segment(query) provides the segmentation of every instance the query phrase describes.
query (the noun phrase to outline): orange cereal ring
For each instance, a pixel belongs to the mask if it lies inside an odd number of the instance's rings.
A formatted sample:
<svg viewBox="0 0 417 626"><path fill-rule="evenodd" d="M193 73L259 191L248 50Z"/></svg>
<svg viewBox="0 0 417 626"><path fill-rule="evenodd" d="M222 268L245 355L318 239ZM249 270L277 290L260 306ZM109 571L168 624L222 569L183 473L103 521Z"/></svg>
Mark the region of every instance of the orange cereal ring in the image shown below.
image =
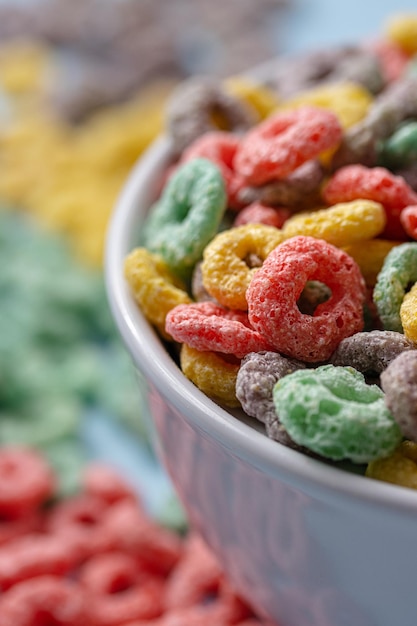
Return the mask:
<svg viewBox="0 0 417 626"><path fill-rule="evenodd" d="M306 162L317 157L326 150L337 146L342 139L342 129L337 117L332 111L306 105L290 111L277 114L270 117L256 126L243 137L237 151L234 163L236 172L244 177L248 185L261 185L272 180L284 178Z"/></svg>
<svg viewBox="0 0 417 626"><path fill-rule="evenodd" d="M282 232L274 227L261 224L246 224L219 233L206 247L203 253L203 261L201 267L203 284L208 293L224 306L232 309L247 310L246 291L254 274L268 255L284 238Z"/></svg>
<svg viewBox="0 0 417 626"><path fill-rule="evenodd" d="M145 316L158 330L165 339L169 339L165 332L165 320L167 312L179 304L191 303L191 301L180 280L170 272L164 260L159 255L151 253L147 249L138 247L132 251L125 260L125 276L135 299Z"/></svg>
<svg viewBox="0 0 417 626"><path fill-rule="evenodd" d="M239 369L239 364L228 361L219 354L209 351L202 352L186 344L183 344L180 352L180 362L181 368L185 376L190 380L204 393L215 401L229 407L240 407L240 403L236 396L235 388L237 376Z"/></svg>

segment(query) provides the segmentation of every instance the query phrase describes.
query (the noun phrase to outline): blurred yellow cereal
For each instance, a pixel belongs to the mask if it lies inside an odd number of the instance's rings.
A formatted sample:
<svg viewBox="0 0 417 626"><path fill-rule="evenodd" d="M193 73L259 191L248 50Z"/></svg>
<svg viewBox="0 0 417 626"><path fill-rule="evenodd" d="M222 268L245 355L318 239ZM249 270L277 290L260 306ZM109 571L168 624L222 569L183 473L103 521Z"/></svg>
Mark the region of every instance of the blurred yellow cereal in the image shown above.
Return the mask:
<svg viewBox="0 0 417 626"><path fill-rule="evenodd" d="M410 441L405 441L398 446L393 454L388 457L376 460L368 464L366 471L366 476L379 480L414 489L417 489L417 444Z"/></svg>
<svg viewBox="0 0 417 626"><path fill-rule="evenodd" d="M283 232L286 238L302 235L310 236L322 239L338 247L344 247L357 242L371 239L381 233L385 226L386 218L383 206L379 203L368 200L361 199L337 204L330 207L307 213L296 214L284 223Z"/></svg>
<svg viewBox="0 0 417 626"><path fill-rule="evenodd" d="M215 401L232 408L236 408L241 406L235 392L237 375L239 370L239 364L227 361L220 355L211 351L203 352L199 351L191 347L186 344L182 344L180 354L180 362L181 368L185 376L195 384L202 392Z"/></svg>
<svg viewBox="0 0 417 626"><path fill-rule="evenodd" d="M358 84L350 82L338 82L338 83L319 86L303 92L282 103L279 110L285 110L289 108L295 108L307 104L318 107L331 110L336 114L341 124L344 129L354 125L365 117L373 101L373 97L366 88Z"/></svg>
<svg viewBox="0 0 417 626"><path fill-rule="evenodd" d="M224 306L232 309L247 310L246 292L253 275L271 251L284 240L283 232L274 227L261 224L250 223L223 231L216 236L205 248L201 268L203 284L208 293Z"/></svg>
<svg viewBox="0 0 417 626"><path fill-rule="evenodd" d="M2 203L31 212L48 228L62 232L68 236L76 255L83 261L92 265L101 266L108 221L120 191L136 159L162 129L164 103L172 87L172 83L168 82L149 87L126 103L104 109L91 116L81 124L73 126L49 114L35 101L28 101L27 106L19 107L11 123L0 130L0 199Z"/></svg>
<svg viewBox="0 0 417 626"><path fill-rule="evenodd" d="M168 312L177 305L190 303L191 301L181 282L171 274L164 260L159 256L139 247L135 249L126 257L124 269L126 278L135 299L145 316L158 330L165 339L172 339L165 331L165 319Z"/></svg>
<svg viewBox="0 0 417 626"><path fill-rule="evenodd" d="M12 95L17 95L38 92L45 78L51 59L51 53L46 46L37 41L21 40L13 40L7 43L3 43L0 49L0 85L7 92Z"/></svg>
<svg viewBox="0 0 417 626"><path fill-rule="evenodd" d="M262 120L278 108L279 100L275 92L265 86L257 84L248 78L241 76L235 76L225 80L225 87L228 92L250 104L257 112Z"/></svg>
<svg viewBox="0 0 417 626"><path fill-rule="evenodd" d="M344 247L344 249L357 263L368 287L374 287L378 275L383 265L386 256L392 248L402 242L392 241L394 240L376 239L367 240L365 245L360 241Z"/></svg>
<svg viewBox="0 0 417 626"><path fill-rule="evenodd" d="M400 308L400 317L405 337L415 343L417 343L417 284L416 282L405 295Z"/></svg>
<svg viewBox="0 0 417 626"><path fill-rule="evenodd" d="M405 13L391 16L387 22L385 30L388 38L402 48L406 53L413 54L417 52L417 13Z"/></svg>

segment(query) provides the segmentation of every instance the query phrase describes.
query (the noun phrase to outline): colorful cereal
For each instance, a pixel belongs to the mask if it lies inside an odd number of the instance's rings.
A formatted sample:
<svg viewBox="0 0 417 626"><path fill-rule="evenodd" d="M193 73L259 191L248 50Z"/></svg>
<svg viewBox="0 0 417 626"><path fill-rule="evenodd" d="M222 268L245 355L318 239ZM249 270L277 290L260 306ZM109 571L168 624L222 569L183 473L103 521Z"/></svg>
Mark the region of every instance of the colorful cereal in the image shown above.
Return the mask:
<svg viewBox="0 0 417 626"><path fill-rule="evenodd" d="M188 277L200 257L205 246L217 232L226 207L226 196L224 184L220 169L206 159L198 158L184 164L171 177L160 200L154 205L142 231L143 244L152 252L161 255L172 272L180 276Z"/></svg>
<svg viewBox="0 0 417 626"><path fill-rule="evenodd" d="M317 157L327 149L335 147L341 139L342 131L335 113L306 105L292 111L275 114L259 124L243 138L235 156L235 169L245 180L247 184L261 185L276 179L284 178L306 162Z"/></svg>
<svg viewBox="0 0 417 626"><path fill-rule="evenodd" d="M325 457L335 460L348 459L356 463L366 463L392 453L401 440L402 436L399 428L384 402L384 393L375 385L367 385L362 374L352 368L325 365L312 370L299 370L282 378L275 385L273 393L275 406L282 423L294 441Z"/></svg>
<svg viewBox="0 0 417 626"><path fill-rule="evenodd" d="M247 291L249 321L274 347L279 352L302 361L315 362L327 360L341 340L345 337L362 330L364 321L362 309L365 298L365 285L359 269L354 260L341 250L324 241L310 237L298 236L287 240L272 251L260 269L256 272ZM316 280L324 283L332 290L332 297L319 305L312 316L302 314L296 305L305 285L308 280Z"/></svg>

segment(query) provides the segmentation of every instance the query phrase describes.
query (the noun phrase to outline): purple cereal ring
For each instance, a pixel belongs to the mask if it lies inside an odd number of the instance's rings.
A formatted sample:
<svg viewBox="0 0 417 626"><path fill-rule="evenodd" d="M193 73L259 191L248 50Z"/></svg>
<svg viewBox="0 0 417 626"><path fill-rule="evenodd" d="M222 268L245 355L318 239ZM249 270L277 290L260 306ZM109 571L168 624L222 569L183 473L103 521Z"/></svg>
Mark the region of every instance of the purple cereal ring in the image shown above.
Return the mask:
<svg viewBox="0 0 417 626"><path fill-rule="evenodd" d="M389 366L391 362L399 356L402 352L415 349L414 344L410 341L401 333L395 331L373 330L368 332L360 332L353 335L342 340L330 359L331 363L336 366L350 366L364 374L379 375Z"/></svg>
<svg viewBox="0 0 417 626"><path fill-rule="evenodd" d="M385 401L394 418L398 424L404 436L413 441L417 441L417 350L403 352L393 360L381 375L381 387L385 394Z"/></svg>
<svg viewBox="0 0 417 626"><path fill-rule="evenodd" d="M244 357L241 363L236 382L236 395L247 415L254 417L263 423L274 421L277 417L272 395L272 391L276 382L284 376L298 369L306 367L302 362L286 358L275 352L269 351L251 352Z"/></svg>

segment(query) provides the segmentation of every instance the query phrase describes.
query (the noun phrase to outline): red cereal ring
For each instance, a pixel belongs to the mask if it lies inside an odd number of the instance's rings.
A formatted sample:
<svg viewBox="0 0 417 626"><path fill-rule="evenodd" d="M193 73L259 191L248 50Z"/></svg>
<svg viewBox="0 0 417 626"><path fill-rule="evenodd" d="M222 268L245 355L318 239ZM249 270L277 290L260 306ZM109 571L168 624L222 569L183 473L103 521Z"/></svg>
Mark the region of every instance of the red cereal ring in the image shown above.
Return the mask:
<svg viewBox="0 0 417 626"><path fill-rule="evenodd" d="M387 223L381 237L392 239L402 239L407 238L402 225L400 216L404 208L413 204L417 204L417 193L410 187L402 176L396 176L386 168L380 167L369 167L359 164L343 166L334 173L322 190L323 200L330 205L360 199L372 200L383 204L386 213Z"/></svg>
<svg viewBox="0 0 417 626"><path fill-rule="evenodd" d="M288 208L284 207L273 207L265 205L259 202L253 202L253 203L243 208L237 215L233 225L235 227L250 223L258 223L273 226L279 229L283 226L285 222L292 214Z"/></svg>
<svg viewBox="0 0 417 626"><path fill-rule="evenodd" d="M276 351L301 361L310 362L327 361L342 339L364 329L363 306L366 292L364 280L356 263L348 254L323 240L305 236L297 236L283 242L270 253L251 281L247 293L249 319L253 327L267 338ZM332 295L327 301L319 304L312 315L301 314L297 302L306 284L310 280L322 282L331 289Z"/></svg>
<svg viewBox="0 0 417 626"><path fill-rule="evenodd" d="M95 626L118 626L134 620L151 620L161 615L163 608L164 589L165 581L161 578L151 577L138 567L136 560L133 556L119 552L114 552L93 557L84 565L79 574L79 581L85 590L89 598L89 614Z"/></svg>
<svg viewBox="0 0 417 626"><path fill-rule="evenodd" d="M72 545L74 558L81 562L92 555L105 551L113 547L113 537L103 528L103 521L108 505L98 497L86 494L79 494L58 503L51 511L47 519L46 530L56 535Z"/></svg>
<svg viewBox="0 0 417 626"><path fill-rule="evenodd" d="M183 555L167 581L165 595L165 606L168 611L175 609L190 607L204 602L208 597L212 597L218 593L222 580L222 570L218 561L206 544L198 534L192 532L186 537Z"/></svg>
<svg viewBox="0 0 417 626"><path fill-rule="evenodd" d="M139 496L133 490L121 477L115 470L106 464L96 463L92 463L87 466L84 472L82 481L85 493L101 500L108 505L118 501L127 499L135 501L139 507Z"/></svg>
<svg viewBox="0 0 417 626"><path fill-rule="evenodd" d="M236 152L240 142L239 137L232 133L224 131L214 131L206 133L197 139L187 148L184 151L181 158L181 164L195 158L205 158L211 161L219 167L225 182L228 199L228 206L234 209L238 209L242 207L242 203L237 198L239 192L244 184L243 178L235 172L233 164Z"/></svg>
<svg viewBox="0 0 417 626"><path fill-rule="evenodd" d="M23 448L6 447L0 450L0 517L7 520L12 520L29 514L39 508L53 494L55 486L55 479L51 468L41 456L34 450Z"/></svg>
<svg viewBox="0 0 417 626"><path fill-rule="evenodd" d="M417 240L417 204L413 204L403 209L400 215L400 221L405 231L412 239Z"/></svg>
<svg viewBox="0 0 417 626"><path fill-rule="evenodd" d="M42 515L37 511L26 514L24 517L20 517L17 519L0 519L0 547L24 535L40 530L42 523Z"/></svg>
<svg viewBox="0 0 417 626"><path fill-rule="evenodd" d="M45 534L31 534L16 539L0 547L0 589L4 591L22 581L45 575L63 575L70 571L74 565L72 549L71 545L60 538Z"/></svg>
<svg viewBox="0 0 417 626"><path fill-rule="evenodd" d="M156 576L166 576L175 566L179 559L182 552L182 540L177 533L161 526L147 516L132 502L125 500L116 503L108 509L103 519L103 532L111 538L114 549L128 553L134 556L138 564L144 569Z"/></svg>
<svg viewBox="0 0 417 626"><path fill-rule="evenodd" d="M272 180L284 178L293 172L305 162L315 158L327 149L337 146L342 139L342 129L337 117L332 111L307 105L290 111L281 113L271 116L248 132L242 139L234 160L234 170L245 179L246 184L253 185L261 185Z"/></svg>
<svg viewBox="0 0 417 626"><path fill-rule="evenodd" d="M94 626L88 615L86 598L79 585L73 581L52 576L43 576L36 579L22 582L11 589L0 597L0 620L1 626Z"/></svg>
<svg viewBox="0 0 417 626"><path fill-rule="evenodd" d="M178 342L187 344L200 351L212 351L235 355L238 359L250 352L272 349L270 343L256 330L249 324L246 312L226 309L212 302L200 302L173 307L166 317L166 331Z"/></svg>

